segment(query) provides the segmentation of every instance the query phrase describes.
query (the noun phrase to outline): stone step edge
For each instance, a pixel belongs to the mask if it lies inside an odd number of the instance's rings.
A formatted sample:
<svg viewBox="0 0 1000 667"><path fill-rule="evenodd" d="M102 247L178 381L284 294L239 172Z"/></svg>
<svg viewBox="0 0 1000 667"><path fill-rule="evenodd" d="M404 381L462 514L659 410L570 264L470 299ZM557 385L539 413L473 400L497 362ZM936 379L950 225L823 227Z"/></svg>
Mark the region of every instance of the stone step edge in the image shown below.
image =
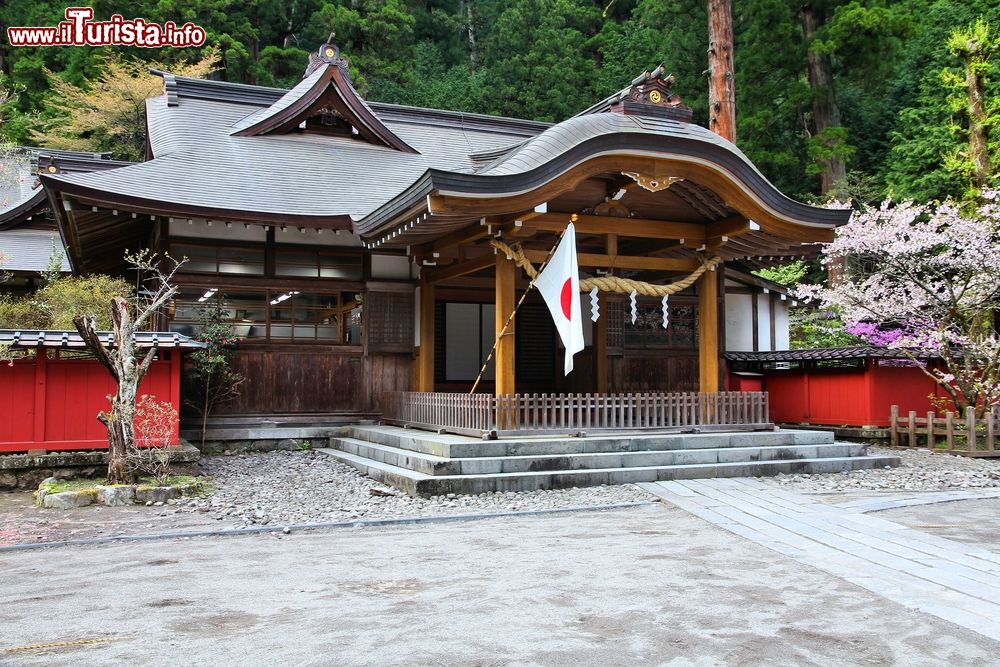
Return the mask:
<svg viewBox="0 0 1000 667"><path fill-rule="evenodd" d="M360 446L421 460L430 463L474 463L499 460L550 460L573 457L598 459L604 457L618 456L623 457L637 457L642 455L696 452L701 453L719 452L735 453L765 450L809 448L820 450L824 448L864 447L864 444L843 442L799 445L764 445L729 447L664 450L650 450L603 452L582 452L558 454L540 454L470 457L445 457L349 437L331 437L331 444L337 441L345 441ZM811 459L844 458L860 458L868 455L860 454L847 457L811 457ZM748 460L721 463L755 463L767 461ZM773 459L777 460L808 460L806 459ZM695 465L693 464L675 464L679 465ZM626 468L631 466L620 466Z"/></svg>
<svg viewBox="0 0 1000 667"><path fill-rule="evenodd" d="M517 440L505 440L479 441L470 438L468 442L452 442L413 435L410 433L422 433L413 429L407 429L402 433L385 430L385 427L354 426L349 429L351 438L413 452L446 458L481 458L479 457L448 457L436 452L449 451L453 447L475 447L487 450L512 446L523 447L556 445L567 442L574 443L582 442L586 440L572 436ZM767 435L789 435L795 438L795 432L768 431L762 432L663 434L619 435L611 437L594 437L587 439L592 446L599 446L603 443L617 443L623 440L642 441L666 438L692 438L699 439L703 437L707 440L722 437L752 435L756 433ZM839 444L835 439L832 432L809 431L809 436L816 437L817 432L829 435L829 442L784 443L780 445L766 445L787 447L802 446L815 446L823 444ZM398 440L409 440L398 445L388 445L358 436L372 431L376 437L381 436ZM657 450L615 450L606 453L625 453L629 451L662 451L712 449L720 449L714 446L700 447L689 446ZM486 457L505 456L505 454L485 454ZM604 453L602 452L579 452L583 453ZM344 436L330 435L334 438ZM732 444L724 447L731 448Z"/></svg>
<svg viewBox="0 0 1000 667"><path fill-rule="evenodd" d="M745 466L749 465L771 467L787 464L838 463L836 462L853 463L863 461L878 464L870 467L897 466L901 460L897 457L882 456L834 457L810 459L799 459L751 462L696 464L686 464L624 468L564 470L458 475L441 475L437 476L418 472L329 448L321 448L316 450L332 457L391 473L414 480L430 480L442 482L467 480L516 479L558 475L563 476L582 476L590 474L594 475L617 472L638 472L658 470L691 470Z"/></svg>

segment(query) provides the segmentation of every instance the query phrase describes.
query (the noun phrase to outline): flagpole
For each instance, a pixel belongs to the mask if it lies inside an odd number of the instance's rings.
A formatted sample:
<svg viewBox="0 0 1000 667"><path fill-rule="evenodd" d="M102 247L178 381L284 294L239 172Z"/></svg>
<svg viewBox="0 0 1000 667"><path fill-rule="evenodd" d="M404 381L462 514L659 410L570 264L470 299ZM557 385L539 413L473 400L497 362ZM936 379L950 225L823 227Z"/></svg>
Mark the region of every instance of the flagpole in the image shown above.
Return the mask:
<svg viewBox="0 0 1000 667"><path fill-rule="evenodd" d="M506 332L513 321L517 311L524 302L528 294L536 282L532 279L508 317L502 329L497 335L493 346L490 352L486 358L469 393L474 395L488 366L488 365L493 358L500 341L504 335L513 335ZM536 276L541 274L545 267L551 259L564 236L569 225L564 229L544 260L541 265ZM574 222L577 218L577 214L572 214L570 222Z"/></svg>

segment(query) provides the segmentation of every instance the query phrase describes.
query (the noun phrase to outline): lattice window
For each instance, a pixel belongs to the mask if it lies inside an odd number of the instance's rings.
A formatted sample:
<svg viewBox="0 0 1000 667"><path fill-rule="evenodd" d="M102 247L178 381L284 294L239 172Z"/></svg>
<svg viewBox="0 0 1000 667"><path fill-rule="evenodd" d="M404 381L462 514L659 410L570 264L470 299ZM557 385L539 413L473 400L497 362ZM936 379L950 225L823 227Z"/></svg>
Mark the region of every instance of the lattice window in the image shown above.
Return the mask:
<svg viewBox="0 0 1000 667"><path fill-rule="evenodd" d="M607 347L609 353L619 355L623 353L624 345L624 329L625 313L624 302L619 298L608 295L610 297L602 299L601 307L605 311L600 315L607 318Z"/></svg>
<svg viewBox="0 0 1000 667"><path fill-rule="evenodd" d="M414 339L414 294L410 292L391 292L369 291L363 304L365 324L367 334L368 350L376 352L408 352L412 350Z"/></svg>

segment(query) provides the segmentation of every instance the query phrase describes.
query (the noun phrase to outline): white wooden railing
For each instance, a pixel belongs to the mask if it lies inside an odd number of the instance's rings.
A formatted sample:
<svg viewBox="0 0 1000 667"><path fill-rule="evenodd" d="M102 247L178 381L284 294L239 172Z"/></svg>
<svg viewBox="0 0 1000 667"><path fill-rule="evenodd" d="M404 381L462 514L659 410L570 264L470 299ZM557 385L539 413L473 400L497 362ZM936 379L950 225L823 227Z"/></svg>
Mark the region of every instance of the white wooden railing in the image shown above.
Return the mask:
<svg viewBox="0 0 1000 667"><path fill-rule="evenodd" d="M572 433L626 430L753 430L770 428L767 392L726 392L704 393L686 392L619 394L521 394L503 395L426 392L389 392L383 399L383 422L418 428L474 435L493 435L544 433Z"/></svg>

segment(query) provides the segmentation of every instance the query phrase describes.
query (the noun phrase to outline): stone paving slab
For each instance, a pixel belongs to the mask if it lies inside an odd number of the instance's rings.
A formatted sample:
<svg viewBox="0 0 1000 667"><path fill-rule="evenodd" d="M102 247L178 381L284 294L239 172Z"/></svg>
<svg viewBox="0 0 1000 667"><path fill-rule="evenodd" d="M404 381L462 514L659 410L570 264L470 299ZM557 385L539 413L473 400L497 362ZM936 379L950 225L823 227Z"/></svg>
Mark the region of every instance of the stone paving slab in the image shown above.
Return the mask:
<svg viewBox="0 0 1000 667"><path fill-rule="evenodd" d="M1000 639L1000 553L935 536L867 513L887 506L905 507L918 500L925 505L936 495L941 503L965 499L966 492L956 491L921 496L903 495L836 506L751 479L705 479L659 482L639 485L694 515L773 550L852 582L888 599L965 627L992 639ZM971 497L982 498L982 493L968 492Z"/></svg>

